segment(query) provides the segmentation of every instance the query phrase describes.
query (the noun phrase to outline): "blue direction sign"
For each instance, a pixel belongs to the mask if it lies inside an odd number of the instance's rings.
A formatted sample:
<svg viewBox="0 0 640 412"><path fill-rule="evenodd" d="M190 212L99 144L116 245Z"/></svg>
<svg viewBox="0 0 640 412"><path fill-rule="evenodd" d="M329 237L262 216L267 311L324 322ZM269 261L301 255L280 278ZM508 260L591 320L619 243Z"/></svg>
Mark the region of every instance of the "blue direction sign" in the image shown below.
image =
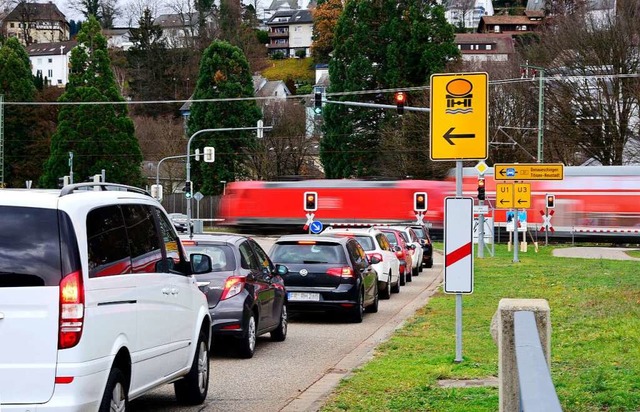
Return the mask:
<svg viewBox="0 0 640 412"><path fill-rule="evenodd" d="M314 221L310 224L309 228L311 232L311 233L316 234L321 233L323 229L323 224L319 221Z"/></svg>

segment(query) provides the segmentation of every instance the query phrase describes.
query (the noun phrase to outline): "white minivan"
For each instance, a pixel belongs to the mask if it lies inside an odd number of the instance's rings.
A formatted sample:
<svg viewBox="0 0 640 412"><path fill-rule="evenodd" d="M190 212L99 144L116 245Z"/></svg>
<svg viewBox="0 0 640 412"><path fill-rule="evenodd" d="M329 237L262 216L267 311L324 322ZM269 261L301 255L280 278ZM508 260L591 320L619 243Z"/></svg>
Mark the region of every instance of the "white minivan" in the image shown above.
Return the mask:
<svg viewBox="0 0 640 412"><path fill-rule="evenodd" d="M204 401L208 392L209 370L210 318L206 299L196 283L192 263L203 263L201 271L209 271L212 263L207 255L194 254L188 261L173 225L158 202L141 189L109 183L81 183L54 190L0 189L0 411L126 411L129 401L163 384L174 382L177 401L186 404L198 404Z"/></svg>

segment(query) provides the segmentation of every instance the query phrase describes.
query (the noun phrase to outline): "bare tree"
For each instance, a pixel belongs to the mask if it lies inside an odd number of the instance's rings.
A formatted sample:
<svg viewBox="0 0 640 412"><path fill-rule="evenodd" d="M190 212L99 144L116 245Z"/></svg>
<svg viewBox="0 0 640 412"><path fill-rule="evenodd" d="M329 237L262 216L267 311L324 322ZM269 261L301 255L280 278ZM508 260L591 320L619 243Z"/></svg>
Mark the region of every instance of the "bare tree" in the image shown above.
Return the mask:
<svg viewBox="0 0 640 412"><path fill-rule="evenodd" d="M126 17L126 22L127 27L134 27L140 19L144 14L145 10L150 10L151 15L154 19L158 17L161 5L161 0L131 0L126 3L124 10L124 14Z"/></svg>
<svg viewBox="0 0 640 412"><path fill-rule="evenodd" d="M466 31L467 23L467 19L469 18L473 19L473 14L475 7L476 0L449 0L448 4L447 9L452 10L457 10L461 13L461 18L459 22L458 27L461 31Z"/></svg>

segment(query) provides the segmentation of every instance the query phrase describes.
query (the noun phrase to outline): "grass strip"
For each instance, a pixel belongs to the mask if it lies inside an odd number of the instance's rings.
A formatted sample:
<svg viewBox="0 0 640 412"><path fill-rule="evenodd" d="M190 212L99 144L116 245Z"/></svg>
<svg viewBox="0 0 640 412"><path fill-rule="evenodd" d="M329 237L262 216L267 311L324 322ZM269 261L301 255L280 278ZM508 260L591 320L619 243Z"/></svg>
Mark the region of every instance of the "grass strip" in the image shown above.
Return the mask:
<svg viewBox="0 0 640 412"><path fill-rule="evenodd" d="M497 376L497 348L490 334L490 323L501 298L542 298L548 300L551 309L552 343L552 377L564 411L640 411L640 275L638 262L596 259L559 258L552 256L552 247L542 247L536 254L530 246L528 253L519 253L519 263L513 263L513 251L507 251L506 245L496 245L496 256L475 260L474 293L463 297L463 363L455 364L455 297L439 292L384 344L380 345L373 359L344 380L323 407L322 411L498 411L498 389L493 387L443 388L438 385L439 379L470 379Z"/></svg>

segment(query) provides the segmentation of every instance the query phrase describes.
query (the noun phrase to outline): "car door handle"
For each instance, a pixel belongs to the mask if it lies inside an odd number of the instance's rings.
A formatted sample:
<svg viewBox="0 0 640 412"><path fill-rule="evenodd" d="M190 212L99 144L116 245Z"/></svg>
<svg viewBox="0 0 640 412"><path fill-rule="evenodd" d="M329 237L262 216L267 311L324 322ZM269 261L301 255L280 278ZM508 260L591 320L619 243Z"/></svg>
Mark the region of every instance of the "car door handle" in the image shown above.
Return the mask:
<svg viewBox="0 0 640 412"><path fill-rule="evenodd" d="M170 292L169 288L163 288L162 291L163 294L168 295L170 294Z"/></svg>

